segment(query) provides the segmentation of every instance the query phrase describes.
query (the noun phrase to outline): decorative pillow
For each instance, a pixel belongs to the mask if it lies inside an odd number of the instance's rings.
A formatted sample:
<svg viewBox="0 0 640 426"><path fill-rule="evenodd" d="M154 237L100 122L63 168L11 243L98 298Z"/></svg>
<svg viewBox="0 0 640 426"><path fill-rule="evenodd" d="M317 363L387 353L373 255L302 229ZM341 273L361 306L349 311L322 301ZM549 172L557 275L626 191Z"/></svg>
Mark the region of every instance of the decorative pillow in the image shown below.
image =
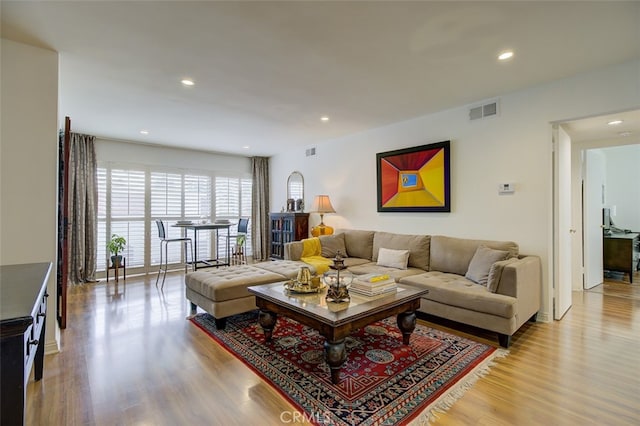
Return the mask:
<svg viewBox="0 0 640 426"><path fill-rule="evenodd" d="M410 253L409 250L397 250L384 248L380 248L378 252L377 265L382 266L390 267L400 269L407 269L407 265Z"/></svg>
<svg viewBox="0 0 640 426"><path fill-rule="evenodd" d="M347 257L347 252L345 244L344 233L338 233L340 234L320 236L319 238L321 245L321 256L327 258L331 259L336 257L338 250L343 257Z"/></svg>
<svg viewBox="0 0 640 426"><path fill-rule="evenodd" d="M496 262L491 266L488 277L487 288L490 292L495 293L498 289L498 288L504 268L508 265L517 261L517 258L511 258Z"/></svg>
<svg viewBox="0 0 640 426"><path fill-rule="evenodd" d="M486 285L488 281L489 272L493 264L498 261L504 260L508 257L509 253L508 251L497 250L491 249L483 245L479 245L470 263L467 271L465 277L478 284Z"/></svg>

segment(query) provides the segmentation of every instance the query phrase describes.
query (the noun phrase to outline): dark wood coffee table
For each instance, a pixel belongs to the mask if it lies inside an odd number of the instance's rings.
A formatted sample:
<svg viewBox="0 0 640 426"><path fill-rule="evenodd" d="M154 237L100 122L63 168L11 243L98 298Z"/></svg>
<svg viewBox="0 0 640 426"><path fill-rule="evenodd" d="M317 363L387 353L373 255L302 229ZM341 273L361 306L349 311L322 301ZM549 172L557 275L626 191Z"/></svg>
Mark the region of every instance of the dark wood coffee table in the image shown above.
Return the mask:
<svg viewBox="0 0 640 426"><path fill-rule="evenodd" d="M419 308L421 296L427 294L428 290L406 285L399 284L396 292L380 296L368 297L351 294L351 301L347 303L332 303L325 300L326 289L320 293L304 294L292 293L285 289L282 282L271 284L248 287L248 291L256 296L256 305L260 308L259 323L264 331L266 341L270 341L278 314L283 315L315 329L325 338L325 359L331 370L331 379L334 384L339 383L340 369L347 357L345 340L352 332L374 322L397 314L397 324L403 336L403 343L408 346L411 333L415 329L416 321L415 311Z"/></svg>

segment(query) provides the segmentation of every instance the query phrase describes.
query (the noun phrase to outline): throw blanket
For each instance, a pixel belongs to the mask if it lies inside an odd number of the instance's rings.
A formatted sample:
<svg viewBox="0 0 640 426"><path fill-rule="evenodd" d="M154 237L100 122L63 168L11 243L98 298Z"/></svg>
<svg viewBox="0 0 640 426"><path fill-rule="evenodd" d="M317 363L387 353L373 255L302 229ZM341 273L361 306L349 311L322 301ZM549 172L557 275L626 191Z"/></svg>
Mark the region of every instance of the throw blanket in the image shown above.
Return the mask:
<svg viewBox="0 0 640 426"><path fill-rule="evenodd" d="M321 275L329 270L329 265L332 264L332 260L325 258L321 256L321 244L319 238L313 237L314 238L302 239L303 247L302 255L300 260L315 267L317 275Z"/></svg>

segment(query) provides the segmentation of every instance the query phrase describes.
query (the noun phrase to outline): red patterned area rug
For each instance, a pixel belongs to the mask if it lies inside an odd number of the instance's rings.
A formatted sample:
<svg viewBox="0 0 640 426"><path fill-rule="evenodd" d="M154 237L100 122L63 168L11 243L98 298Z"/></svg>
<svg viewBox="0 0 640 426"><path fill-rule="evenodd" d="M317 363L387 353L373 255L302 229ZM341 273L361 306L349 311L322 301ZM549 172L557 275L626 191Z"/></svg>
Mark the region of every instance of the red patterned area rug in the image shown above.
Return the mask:
<svg viewBox="0 0 640 426"><path fill-rule="evenodd" d="M198 314L190 320L257 373L300 410L300 416L311 423L328 425L374 425L405 424L412 422L425 424L434 419L435 412L447 410L479 377L487 373L494 357L507 355L506 351L419 324L412 334L409 347L404 345L394 317L377 322L355 332L346 340L348 357L341 370L341 382L336 385L331 383L329 366L325 363L323 350L324 338L314 330L288 318L279 315L271 343L265 343L263 331L258 324L257 311L230 317L224 330L217 330L212 315Z"/></svg>

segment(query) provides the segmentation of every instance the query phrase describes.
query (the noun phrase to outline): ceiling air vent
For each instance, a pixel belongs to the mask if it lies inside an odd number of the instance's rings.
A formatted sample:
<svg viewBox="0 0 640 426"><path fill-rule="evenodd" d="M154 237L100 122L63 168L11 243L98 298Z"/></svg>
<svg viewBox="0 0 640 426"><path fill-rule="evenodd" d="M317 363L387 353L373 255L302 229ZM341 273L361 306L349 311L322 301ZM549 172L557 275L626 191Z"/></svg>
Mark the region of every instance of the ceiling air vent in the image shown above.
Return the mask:
<svg viewBox="0 0 640 426"><path fill-rule="evenodd" d="M489 117L496 116L498 113L498 101L493 101L482 105L471 107L469 111L469 120L476 120Z"/></svg>
<svg viewBox="0 0 640 426"><path fill-rule="evenodd" d="M306 155L307 157L311 156L315 156L316 154L316 148L314 147L312 148L310 148L306 149Z"/></svg>

